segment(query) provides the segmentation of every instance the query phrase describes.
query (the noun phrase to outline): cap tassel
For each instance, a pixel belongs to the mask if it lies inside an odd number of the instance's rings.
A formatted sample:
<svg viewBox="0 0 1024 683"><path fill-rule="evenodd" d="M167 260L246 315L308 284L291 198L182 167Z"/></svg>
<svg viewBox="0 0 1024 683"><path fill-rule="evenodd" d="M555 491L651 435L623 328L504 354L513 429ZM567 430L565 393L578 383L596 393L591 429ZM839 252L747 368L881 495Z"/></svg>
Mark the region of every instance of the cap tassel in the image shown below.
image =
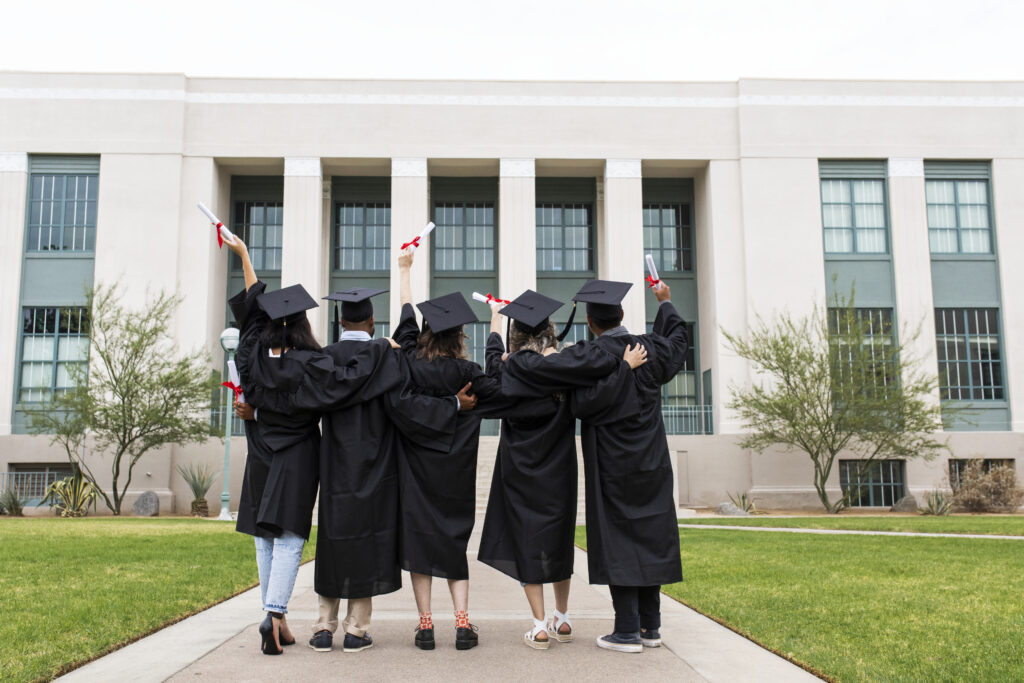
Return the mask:
<svg viewBox="0 0 1024 683"><path fill-rule="evenodd" d="M339 306L336 302L334 306L333 329L333 342L336 343L339 341L340 335Z"/></svg>
<svg viewBox="0 0 1024 683"><path fill-rule="evenodd" d="M568 334L572 327L573 322L576 311L577 303L575 300L567 323L561 334L556 337L558 342L562 342Z"/></svg>
<svg viewBox="0 0 1024 683"><path fill-rule="evenodd" d="M510 336L511 318L507 318L506 332L505 339L505 348L506 352L511 353L510 342Z"/></svg>

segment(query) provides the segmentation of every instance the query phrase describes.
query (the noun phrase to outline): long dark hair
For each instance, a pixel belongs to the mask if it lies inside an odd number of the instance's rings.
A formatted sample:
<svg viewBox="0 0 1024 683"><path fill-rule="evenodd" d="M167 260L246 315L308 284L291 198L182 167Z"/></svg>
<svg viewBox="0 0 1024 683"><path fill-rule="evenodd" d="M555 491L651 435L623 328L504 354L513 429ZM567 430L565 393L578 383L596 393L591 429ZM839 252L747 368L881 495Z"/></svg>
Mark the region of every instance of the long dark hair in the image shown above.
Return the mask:
<svg viewBox="0 0 1024 683"><path fill-rule="evenodd" d="M431 361L442 357L469 359L465 341L469 338L464 333L462 325L439 333L434 333L425 320L417 342L416 358Z"/></svg>
<svg viewBox="0 0 1024 683"><path fill-rule="evenodd" d="M323 349L314 336L305 313L293 320L289 320L287 325L282 324L282 321L269 321L260 338L260 345L270 350L274 348L319 351Z"/></svg>

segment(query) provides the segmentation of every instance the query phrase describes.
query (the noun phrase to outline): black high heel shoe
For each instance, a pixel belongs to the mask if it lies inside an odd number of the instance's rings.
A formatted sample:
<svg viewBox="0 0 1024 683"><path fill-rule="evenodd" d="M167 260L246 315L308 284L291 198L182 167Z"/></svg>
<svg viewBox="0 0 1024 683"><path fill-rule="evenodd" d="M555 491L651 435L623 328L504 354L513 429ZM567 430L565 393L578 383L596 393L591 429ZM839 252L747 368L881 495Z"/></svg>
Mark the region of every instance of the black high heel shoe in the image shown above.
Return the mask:
<svg viewBox="0 0 1024 683"><path fill-rule="evenodd" d="M274 636L274 628L273 617L279 619L284 615L274 612L268 612L266 617L260 625L259 630L261 637L261 651L266 655L279 655L283 653L283 649L277 645Z"/></svg>

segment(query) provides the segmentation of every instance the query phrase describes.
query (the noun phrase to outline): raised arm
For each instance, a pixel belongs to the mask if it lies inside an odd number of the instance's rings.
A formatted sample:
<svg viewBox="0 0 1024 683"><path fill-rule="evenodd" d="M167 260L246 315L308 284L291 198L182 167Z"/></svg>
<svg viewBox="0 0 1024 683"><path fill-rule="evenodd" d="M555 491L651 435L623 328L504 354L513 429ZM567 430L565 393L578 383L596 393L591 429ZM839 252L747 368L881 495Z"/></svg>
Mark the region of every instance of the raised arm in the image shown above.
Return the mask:
<svg viewBox="0 0 1024 683"><path fill-rule="evenodd" d="M233 243L225 242L231 251L238 255L241 260L245 282L245 286L247 290L257 283L257 278L250 259L246 246L239 236L235 235L233 239Z"/></svg>
<svg viewBox="0 0 1024 683"><path fill-rule="evenodd" d="M412 305L411 269L414 258L414 248L408 247L402 250L398 257L398 263L400 274L400 302L403 306L407 304Z"/></svg>
<svg viewBox="0 0 1024 683"><path fill-rule="evenodd" d="M652 290L659 303L659 308L654 322L652 335L659 348L653 363L648 368L659 384L664 384L671 380L681 369L685 361L685 356L690 344L686 323L676 310L670 300L670 288L662 282L661 288Z"/></svg>

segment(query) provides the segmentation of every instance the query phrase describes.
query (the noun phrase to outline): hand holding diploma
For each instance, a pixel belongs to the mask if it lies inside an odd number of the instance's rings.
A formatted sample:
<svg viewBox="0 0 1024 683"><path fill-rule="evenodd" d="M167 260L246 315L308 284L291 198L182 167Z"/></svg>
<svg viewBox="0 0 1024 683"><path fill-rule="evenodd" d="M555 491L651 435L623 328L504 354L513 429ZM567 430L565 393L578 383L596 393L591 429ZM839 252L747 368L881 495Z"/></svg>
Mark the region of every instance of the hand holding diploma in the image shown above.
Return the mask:
<svg viewBox="0 0 1024 683"><path fill-rule="evenodd" d="M425 239L433 230L436 225L432 222L428 222L428 223L421 233L411 241L402 244L400 248L402 250L410 247L413 251L420 246L421 241Z"/></svg>
<svg viewBox="0 0 1024 683"><path fill-rule="evenodd" d="M218 248L222 248L225 241L230 245L234 244L235 240L233 233L227 228L223 224L202 202L198 202L197 206L208 218L217 231Z"/></svg>
<svg viewBox="0 0 1024 683"><path fill-rule="evenodd" d="M649 274L646 278L650 288L661 289L662 284L658 276L653 257L651 254L647 254L645 257Z"/></svg>
<svg viewBox="0 0 1024 683"><path fill-rule="evenodd" d="M221 384L235 392L235 403L245 403L245 398L241 388L240 379L234 359L227 362L230 381L224 382Z"/></svg>

